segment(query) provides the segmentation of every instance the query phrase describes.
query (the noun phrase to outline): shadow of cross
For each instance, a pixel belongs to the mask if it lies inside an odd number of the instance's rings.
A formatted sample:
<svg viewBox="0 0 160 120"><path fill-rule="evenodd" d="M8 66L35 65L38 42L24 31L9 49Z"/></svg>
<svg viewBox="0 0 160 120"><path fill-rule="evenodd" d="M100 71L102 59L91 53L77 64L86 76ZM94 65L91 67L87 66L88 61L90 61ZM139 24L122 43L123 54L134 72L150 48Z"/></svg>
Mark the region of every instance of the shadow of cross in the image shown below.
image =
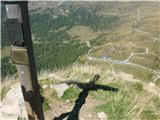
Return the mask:
<svg viewBox="0 0 160 120"><path fill-rule="evenodd" d="M87 96L88 96L89 92L89 91L94 90L98 90L100 89L106 91L117 92L118 90L118 88L115 88L107 86L96 84L95 84L97 80L101 77L99 75L95 75L93 79L94 80L92 80L88 83L81 83L73 81L65 82L66 84L71 85L71 84L75 85L80 88L83 89L81 93L79 95L72 110L72 111L65 113L63 113L58 117L53 118L53 120L64 120L62 119L67 118L67 120L78 120L79 116L80 109L82 108L83 104L85 104Z"/></svg>

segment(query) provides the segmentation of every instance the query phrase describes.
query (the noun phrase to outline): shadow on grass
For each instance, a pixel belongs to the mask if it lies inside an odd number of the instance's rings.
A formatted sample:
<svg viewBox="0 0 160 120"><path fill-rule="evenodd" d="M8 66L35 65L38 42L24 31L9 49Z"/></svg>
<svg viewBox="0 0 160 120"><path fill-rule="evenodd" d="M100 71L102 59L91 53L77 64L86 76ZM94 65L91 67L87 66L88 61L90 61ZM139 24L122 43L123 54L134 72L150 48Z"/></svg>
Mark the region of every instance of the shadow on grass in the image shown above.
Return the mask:
<svg viewBox="0 0 160 120"><path fill-rule="evenodd" d="M80 109L82 108L83 104L85 104L87 96L88 96L89 92L89 91L94 90L101 90L99 89L106 91L117 92L118 90L118 88L115 88L107 86L96 84L95 83L100 77L99 75L95 75L93 80L92 80L88 83L81 83L73 81L67 82L66 83L66 84L71 85L71 84L75 85L81 89L83 89L81 93L79 94L78 98L75 102L75 104L72 110L72 111L64 113L63 113L59 116L52 119L55 120L64 120L62 119L67 118L67 120L78 120L79 116Z"/></svg>

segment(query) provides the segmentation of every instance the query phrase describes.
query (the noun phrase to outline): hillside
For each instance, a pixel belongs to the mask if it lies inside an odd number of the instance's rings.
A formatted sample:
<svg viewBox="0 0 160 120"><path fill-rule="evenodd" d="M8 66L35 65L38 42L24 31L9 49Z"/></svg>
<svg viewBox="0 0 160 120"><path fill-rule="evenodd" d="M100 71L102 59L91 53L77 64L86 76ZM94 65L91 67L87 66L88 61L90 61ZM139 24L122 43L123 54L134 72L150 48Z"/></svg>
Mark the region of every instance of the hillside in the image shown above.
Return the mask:
<svg viewBox="0 0 160 120"><path fill-rule="evenodd" d="M30 20L35 56L39 78L45 100L44 107L47 119L55 119L63 113L72 112L73 105L84 95L88 96L81 111L79 112L81 119L88 120L101 120L97 114L105 114L107 120L156 120L160 119L160 88L159 90L160 82L160 13L159 2L70 2L65 1L65 2L29 2ZM16 76L16 71L15 66L10 63L9 50L8 44L6 42L2 42L2 55L1 59L2 63L2 76L5 81L7 76ZM58 97L56 90L54 90L52 86L66 83L69 88L64 93L62 97ZM87 93L85 88L95 75L99 75L100 77L96 83L96 88L90 88ZM107 86L119 89L119 91L115 93L104 89ZM7 40L5 31L2 35L2 41ZM66 109L61 110L63 105ZM57 112L53 113L56 107Z"/></svg>

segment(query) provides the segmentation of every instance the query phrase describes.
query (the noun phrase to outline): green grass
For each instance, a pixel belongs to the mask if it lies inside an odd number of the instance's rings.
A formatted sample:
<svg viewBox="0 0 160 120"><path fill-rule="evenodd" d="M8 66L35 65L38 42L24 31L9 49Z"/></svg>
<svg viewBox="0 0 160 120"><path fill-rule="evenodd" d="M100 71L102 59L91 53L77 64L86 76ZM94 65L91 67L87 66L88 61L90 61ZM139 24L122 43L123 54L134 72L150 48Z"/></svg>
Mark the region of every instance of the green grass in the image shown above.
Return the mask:
<svg viewBox="0 0 160 120"><path fill-rule="evenodd" d="M109 91L99 90L96 91L90 91L90 95L94 98L98 100L107 100L108 99L108 95L109 97L112 93L113 95L117 93L113 93ZM111 83L105 86L110 86L114 88L120 88L121 86L121 84L119 83ZM100 83L99 82L99 84L100 84Z"/></svg>
<svg viewBox="0 0 160 120"><path fill-rule="evenodd" d="M95 107L93 111L97 112L101 112L102 111L106 113L108 120L159 120L160 116L160 101L159 97L155 96L150 93L147 93L147 92L143 90L143 86L142 84L138 82L136 83L132 83L130 82L126 84L125 82L120 82L122 83L116 82L114 83L108 84L109 86L118 88L120 90L116 93L114 93L107 91L99 90L90 92L90 94L92 97L92 98L106 102L103 104L99 105L96 107Z"/></svg>
<svg viewBox="0 0 160 120"><path fill-rule="evenodd" d="M45 79L43 79L39 80L39 82L41 86L45 85L54 84L55 82L55 81L47 78Z"/></svg>
<svg viewBox="0 0 160 120"><path fill-rule="evenodd" d="M138 92L141 92L143 90L143 86L142 83L138 82L137 82L133 84L132 87L134 89Z"/></svg>
<svg viewBox="0 0 160 120"><path fill-rule="evenodd" d="M64 94L61 98L63 99L61 100L66 100L75 101L77 99L80 92L80 89L77 88L73 86L69 88L64 92Z"/></svg>
<svg viewBox="0 0 160 120"><path fill-rule="evenodd" d="M156 111L148 109L147 109L143 111L141 115L141 120L159 120L160 119L160 115L156 113Z"/></svg>
<svg viewBox="0 0 160 120"><path fill-rule="evenodd" d="M2 100L5 96L6 96L7 92L11 89L8 87L2 87L2 90L0 92L1 96L0 96Z"/></svg>
<svg viewBox="0 0 160 120"><path fill-rule="evenodd" d="M143 111L141 115L141 120L159 120L160 118L160 116L155 113L155 111L148 109L147 109Z"/></svg>
<svg viewBox="0 0 160 120"><path fill-rule="evenodd" d="M73 27L67 31L68 34L73 37L77 36L80 40L81 42L85 42L89 40L91 40L97 37L99 33L98 32L94 32L93 29L89 28L91 27L85 26L75 26Z"/></svg>
<svg viewBox="0 0 160 120"><path fill-rule="evenodd" d="M102 111L106 113L108 117L108 120L138 120L136 119L145 120L159 120L160 114L158 114L158 109L155 109L155 105L153 104L152 103L152 97L150 98L150 96L144 96L143 92L142 92L135 94L134 90L132 91L126 91L122 90L117 93L113 94L115 93L104 94L104 93L99 94L100 98L106 101L106 103L98 106L93 109L97 112L101 112ZM143 98L144 100L146 99L146 101L143 104ZM148 109L149 106L153 106L152 107ZM151 99L149 100L147 100L147 99Z"/></svg>
<svg viewBox="0 0 160 120"><path fill-rule="evenodd" d="M135 92L136 95L138 92L138 94L144 90L144 88L142 87L144 87L142 82L136 82L128 81L124 81L120 84L124 84L122 85L126 87L123 88L126 88L128 90L134 90L131 92Z"/></svg>
<svg viewBox="0 0 160 120"><path fill-rule="evenodd" d="M147 82L154 82L152 81L153 79L154 74L150 71L145 69L144 69L129 65L126 65L114 64L114 69L120 71L122 71L126 73L134 75L133 76L133 78L139 79L144 81Z"/></svg>
<svg viewBox="0 0 160 120"><path fill-rule="evenodd" d="M127 118L131 115L127 115L129 112L131 105L130 106L131 102L131 98L128 97L130 96L125 93L127 92L123 92L119 93L116 94L116 92L114 95L112 94L108 95L108 97L106 99L107 103L99 106L97 108L96 106L96 110L97 112L101 111L105 111L103 112L107 113L107 115L109 119L110 120L123 120L127 119L129 120L129 118Z"/></svg>
<svg viewBox="0 0 160 120"><path fill-rule="evenodd" d="M48 104L50 104L48 100L44 100L44 103L43 101L42 106L44 111L50 110L50 105Z"/></svg>
<svg viewBox="0 0 160 120"><path fill-rule="evenodd" d="M157 79L155 83L156 83L156 85L160 86L160 78L158 79Z"/></svg>
<svg viewBox="0 0 160 120"><path fill-rule="evenodd" d="M156 70L160 69L160 58L154 54L150 53L143 55L134 55L130 60L131 63L133 63L141 65L152 69Z"/></svg>
<svg viewBox="0 0 160 120"><path fill-rule="evenodd" d="M7 77L5 76L10 76L14 75L17 71L16 67L15 66L11 61L11 58L9 56L5 56L7 57L3 57L1 60L1 64L2 62L1 67L2 71L1 72L2 82L3 80L3 78Z"/></svg>
<svg viewBox="0 0 160 120"><path fill-rule="evenodd" d="M43 98L43 102L42 105L44 111L50 110L51 108L51 106L49 106L53 103L54 103L55 100L59 100L59 99L55 90L52 88L42 89L41 87L40 92Z"/></svg>
<svg viewBox="0 0 160 120"><path fill-rule="evenodd" d="M11 88L11 86L15 84L16 82L17 84L17 80L11 79L13 80L8 81L4 81L4 83L2 80L2 83L0 87L0 96L1 100L5 97L7 93Z"/></svg>
<svg viewBox="0 0 160 120"><path fill-rule="evenodd" d="M160 98L156 96L155 96L153 100L153 102L156 110L157 108L160 112Z"/></svg>

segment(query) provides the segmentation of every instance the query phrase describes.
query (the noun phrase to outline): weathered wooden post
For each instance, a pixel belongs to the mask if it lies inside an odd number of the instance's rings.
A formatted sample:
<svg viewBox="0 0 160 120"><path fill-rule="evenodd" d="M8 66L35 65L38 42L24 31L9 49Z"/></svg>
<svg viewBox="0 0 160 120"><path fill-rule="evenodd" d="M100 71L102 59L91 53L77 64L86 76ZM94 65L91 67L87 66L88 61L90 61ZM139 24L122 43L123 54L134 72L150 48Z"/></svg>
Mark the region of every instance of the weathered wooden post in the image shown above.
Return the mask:
<svg viewBox="0 0 160 120"><path fill-rule="evenodd" d="M7 18L6 24L8 29L8 33L11 45L11 55L13 63L16 64L17 69L22 90L26 108L29 120L44 120L44 116L42 106L42 97L41 97L39 89L40 89L37 78L37 74L36 69L34 57L32 43L30 27L29 20L28 6L28 2L26 1L4 1L6 9L7 15L8 20Z"/></svg>

